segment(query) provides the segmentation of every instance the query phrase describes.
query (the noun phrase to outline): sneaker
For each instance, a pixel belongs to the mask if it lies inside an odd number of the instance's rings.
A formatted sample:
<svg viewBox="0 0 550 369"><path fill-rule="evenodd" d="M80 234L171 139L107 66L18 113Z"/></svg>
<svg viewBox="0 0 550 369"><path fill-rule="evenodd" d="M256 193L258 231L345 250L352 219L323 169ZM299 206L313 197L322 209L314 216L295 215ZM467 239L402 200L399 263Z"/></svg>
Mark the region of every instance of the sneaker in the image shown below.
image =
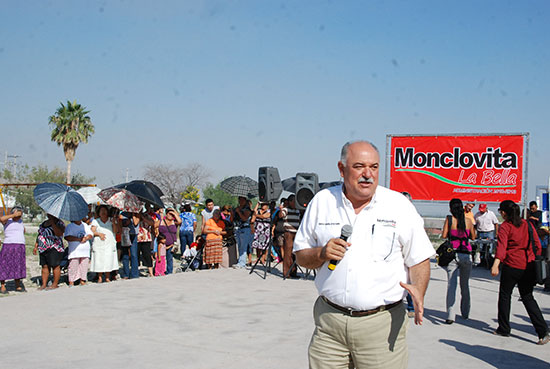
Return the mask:
<svg viewBox="0 0 550 369"><path fill-rule="evenodd" d="M409 311L408 310L407 315L409 318L414 318L415 316L415 312L413 311Z"/></svg>
<svg viewBox="0 0 550 369"><path fill-rule="evenodd" d="M446 321L445 319L445 324L446 324L450 325L454 323L454 320L447 319Z"/></svg>
<svg viewBox="0 0 550 369"><path fill-rule="evenodd" d="M546 336L538 340L537 345L544 345L549 342L550 342L550 333L547 333Z"/></svg>

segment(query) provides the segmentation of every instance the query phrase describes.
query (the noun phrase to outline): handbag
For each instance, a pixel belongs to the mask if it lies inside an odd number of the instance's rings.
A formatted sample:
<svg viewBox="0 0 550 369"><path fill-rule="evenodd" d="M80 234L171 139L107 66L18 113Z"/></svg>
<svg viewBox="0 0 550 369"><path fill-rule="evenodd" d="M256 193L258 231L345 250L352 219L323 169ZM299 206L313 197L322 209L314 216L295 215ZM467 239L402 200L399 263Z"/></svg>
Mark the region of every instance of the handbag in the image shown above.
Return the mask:
<svg viewBox="0 0 550 369"><path fill-rule="evenodd" d="M437 257L437 264L442 267L446 267L451 261L455 259L456 253L451 244L450 239L450 235L452 219L451 216L447 216L448 229L448 233L447 240L440 245L436 251Z"/></svg>
<svg viewBox="0 0 550 369"><path fill-rule="evenodd" d="M533 252L535 256L534 264L535 274L535 284L544 285L548 276L546 262L544 256L537 256L535 244L533 236L533 233L530 222L527 222L528 227L529 241L529 245L531 245Z"/></svg>
<svg viewBox="0 0 550 369"><path fill-rule="evenodd" d="M124 227L122 228L121 239L121 246L126 247L131 246L132 242L131 244L130 230L129 227Z"/></svg>

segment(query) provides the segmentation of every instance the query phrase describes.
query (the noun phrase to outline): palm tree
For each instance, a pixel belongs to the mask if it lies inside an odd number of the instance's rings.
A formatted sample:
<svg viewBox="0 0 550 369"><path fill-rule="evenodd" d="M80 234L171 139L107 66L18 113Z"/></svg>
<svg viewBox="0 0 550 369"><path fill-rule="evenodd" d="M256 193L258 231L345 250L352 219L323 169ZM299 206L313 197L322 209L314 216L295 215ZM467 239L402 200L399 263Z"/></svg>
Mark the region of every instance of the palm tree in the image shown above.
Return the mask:
<svg viewBox="0 0 550 369"><path fill-rule="evenodd" d="M72 102L68 101L66 107L62 102L55 114L49 117L49 125L52 126L51 139L54 142L63 147L65 158L67 162L67 184L71 184L71 164L74 159L77 147L82 142L87 143L88 139L94 132L94 127L88 115L89 111L75 101Z"/></svg>

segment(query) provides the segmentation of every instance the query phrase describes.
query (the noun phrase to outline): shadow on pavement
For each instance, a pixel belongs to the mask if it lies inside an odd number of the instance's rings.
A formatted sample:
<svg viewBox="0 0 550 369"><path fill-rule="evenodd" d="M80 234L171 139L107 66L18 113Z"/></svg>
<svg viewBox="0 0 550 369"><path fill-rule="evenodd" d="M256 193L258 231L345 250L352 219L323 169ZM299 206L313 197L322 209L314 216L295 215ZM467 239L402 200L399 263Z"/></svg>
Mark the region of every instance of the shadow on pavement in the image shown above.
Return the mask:
<svg viewBox="0 0 550 369"><path fill-rule="evenodd" d="M438 341L453 347L458 351L469 355L487 363L488 364L496 368L502 369L523 368L548 368L548 363L542 360L517 352L500 349L479 345L471 345L456 341L446 339L442 339Z"/></svg>
<svg viewBox="0 0 550 369"><path fill-rule="evenodd" d="M488 324L487 322L473 319L470 318L466 320L460 319L457 320L456 324L460 324L480 331L489 334L493 334L498 325L497 318L492 319L493 325ZM533 341L520 336L513 334L514 330L521 331L529 334L533 334L535 330L531 327L526 325L521 325L514 322L510 322L512 332L509 336L514 339L518 339L527 342L532 343Z"/></svg>
<svg viewBox="0 0 550 369"><path fill-rule="evenodd" d="M439 325L444 324L445 321L447 316L447 313L443 311L434 310L432 309L424 308L424 318L431 322L431 323L435 325Z"/></svg>

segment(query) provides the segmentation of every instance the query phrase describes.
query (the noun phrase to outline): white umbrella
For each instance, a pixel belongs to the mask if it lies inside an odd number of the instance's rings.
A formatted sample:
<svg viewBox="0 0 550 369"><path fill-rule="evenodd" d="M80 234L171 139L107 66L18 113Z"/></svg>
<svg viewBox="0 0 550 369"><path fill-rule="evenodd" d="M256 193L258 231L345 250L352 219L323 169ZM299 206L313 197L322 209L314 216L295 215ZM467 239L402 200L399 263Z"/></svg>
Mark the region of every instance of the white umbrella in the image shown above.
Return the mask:
<svg viewBox="0 0 550 369"><path fill-rule="evenodd" d="M101 188L97 187L83 187L76 191L80 193L87 203L97 205L104 204L105 202L100 198L96 195L101 191Z"/></svg>

